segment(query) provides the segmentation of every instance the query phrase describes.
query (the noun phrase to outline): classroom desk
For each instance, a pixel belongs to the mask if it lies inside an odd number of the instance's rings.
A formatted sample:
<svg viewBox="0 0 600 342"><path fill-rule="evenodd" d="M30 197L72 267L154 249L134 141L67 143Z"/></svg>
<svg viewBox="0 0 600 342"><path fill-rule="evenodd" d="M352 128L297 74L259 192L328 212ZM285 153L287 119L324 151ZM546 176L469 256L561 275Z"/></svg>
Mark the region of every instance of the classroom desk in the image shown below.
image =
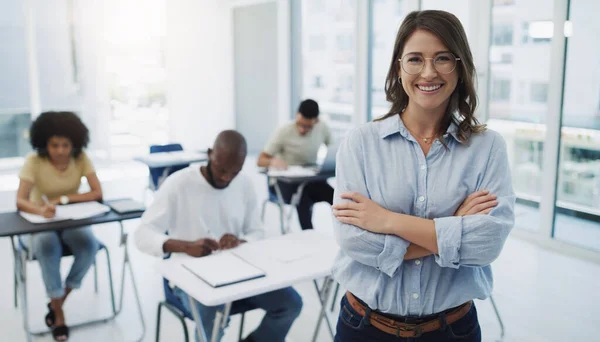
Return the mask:
<svg viewBox="0 0 600 342"><path fill-rule="evenodd" d="M166 152L152 153L147 155L135 157L133 159L145 164L150 168L165 168L158 180L158 186L168 177L172 168L198 162L203 162L207 161L207 152L178 151Z"/></svg>
<svg viewBox="0 0 600 342"><path fill-rule="evenodd" d="M119 214L111 210L107 214L79 220L70 220L46 223L34 224L24 219L16 212L10 212L0 213L0 237L9 237L12 244L15 268L20 276L16 276L15 285L20 289L22 310L24 321L24 326L27 333L28 341L32 342L32 335L40 335L50 333L50 329L38 332L31 332L28 320L27 305L26 278L26 265L27 259L20 256L17 250L15 238L21 235L41 232L46 231L58 231L103 223L118 222L120 226L120 244L124 249L124 257L122 265L122 273L120 289L120 298L118 308L113 307L113 313L111 316L80 324L69 324L70 328L87 325L106 322L115 318L121 312L122 308L125 279L125 268L129 269L129 271L138 307L142 329L141 335L137 341L141 341L145 333L145 321L144 323L139 297L127 246L127 234L125 233L122 221L132 219L141 218L143 211L124 214ZM105 201L104 204L110 204L110 201ZM111 293L112 291L112 278L111 280Z"/></svg>
<svg viewBox="0 0 600 342"><path fill-rule="evenodd" d="M181 266L181 261L191 257L184 256L163 260L157 263L157 267L162 276L189 295L192 312L201 341L205 342L209 341L204 330L201 319L197 314L195 300L207 306L224 305L224 309L216 313L213 334L210 341L216 341L220 329L224 328L228 318L232 302L290 286L308 280L313 280L321 303L321 307L312 340L315 341L324 318L333 339L333 329L325 308L330 296L333 281L330 276L334 261L339 249L333 237L321 234L313 230L307 230L249 243L243 244L233 250L236 254L267 273L265 277L216 288L212 287ZM316 279L324 278L323 284L320 290ZM278 260L277 255L286 255L286 260ZM291 257L285 253L296 253L297 258Z"/></svg>
<svg viewBox="0 0 600 342"><path fill-rule="evenodd" d="M325 181L330 178L335 177L335 171L321 173L311 176L299 176L295 177L285 176L272 176L268 174L268 168L260 168L259 172L266 175L270 181L269 184L274 186L277 200L281 208L284 208L285 202L280 189L279 182L291 184L297 184L299 185L296 191L291 197L290 204L295 208L299 203L302 197L304 187L308 184L315 182ZM289 218L281 221L281 231L283 235L289 232L290 225Z"/></svg>

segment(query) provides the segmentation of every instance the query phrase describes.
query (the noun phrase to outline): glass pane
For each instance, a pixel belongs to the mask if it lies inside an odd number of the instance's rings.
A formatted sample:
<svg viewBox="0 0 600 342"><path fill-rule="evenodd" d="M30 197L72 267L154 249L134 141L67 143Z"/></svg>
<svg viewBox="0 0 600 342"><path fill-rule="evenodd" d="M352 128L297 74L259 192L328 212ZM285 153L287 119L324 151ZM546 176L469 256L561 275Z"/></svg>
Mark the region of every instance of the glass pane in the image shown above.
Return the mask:
<svg viewBox="0 0 600 342"><path fill-rule="evenodd" d="M540 201L544 142L546 135L546 127L545 122L548 109L547 105L551 41L553 30L551 21L553 13L552 2L540 7L540 0L494 0L492 10L492 24L490 44L490 68L488 109L489 117L488 126L501 133L506 141L513 179L514 190L517 194L516 217L516 227L536 231L539 227L539 205Z"/></svg>
<svg viewBox="0 0 600 342"><path fill-rule="evenodd" d="M558 180L555 225L555 238L592 249L600 250L600 42L595 38L600 28L600 21L588 14L600 12L600 2L570 0L570 17L566 32L568 37L563 101L561 150L559 162L559 176Z"/></svg>
<svg viewBox="0 0 600 342"><path fill-rule="evenodd" d="M110 96L111 119L110 124L110 141L111 155L113 159L125 158L142 153L147 153L149 146L153 144L163 144L168 142L168 121L169 115L166 97L166 66L165 62L166 28L165 0L147 0L123 1L111 0L106 15L105 33L106 55L105 70ZM144 11L139 10L143 7Z"/></svg>
<svg viewBox="0 0 600 342"><path fill-rule="evenodd" d="M321 112L327 119L335 139L339 141L341 137L353 123L354 109L354 85L356 50L356 16L357 0L303 0L302 5L301 21L302 49L302 99L311 98L319 103Z"/></svg>
<svg viewBox="0 0 600 342"><path fill-rule="evenodd" d="M396 35L399 27L406 14L412 9L408 8L407 1L401 0L382 0L373 2L372 19L371 45L372 51L372 62L370 66L372 75L371 94L371 108L369 121L388 113L391 104L386 101L385 89L385 81L390 64L395 42Z"/></svg>

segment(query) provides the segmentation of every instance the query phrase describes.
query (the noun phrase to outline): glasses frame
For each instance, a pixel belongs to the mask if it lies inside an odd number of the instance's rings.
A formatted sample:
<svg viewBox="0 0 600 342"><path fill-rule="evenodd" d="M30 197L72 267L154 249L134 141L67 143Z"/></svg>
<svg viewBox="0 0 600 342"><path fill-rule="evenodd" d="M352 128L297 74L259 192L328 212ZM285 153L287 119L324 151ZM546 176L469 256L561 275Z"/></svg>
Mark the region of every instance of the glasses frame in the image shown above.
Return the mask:
<svg viewBox="0 0 600 342"><path fill-rule="evenodd" d="M448 53L453 56L455 60L455 64L452 70L446 73L439 71L436 66L435 62L435 58L439 56L426 58L421 55L421 56L425 61L428 60L433 60L433 66L435 70L441 74L447 75L453 72L458 64L457 62L461 60L461 58L455 56L452 52L446 52L444 53ZM406 56L412 54L410 53L398 59L401 69L405 72L410 75L416 75L422 72L425 66L425 62L421 67L421 68L418 72L414 73L411 73L406 70L402 62L402 61Z"/></svg>

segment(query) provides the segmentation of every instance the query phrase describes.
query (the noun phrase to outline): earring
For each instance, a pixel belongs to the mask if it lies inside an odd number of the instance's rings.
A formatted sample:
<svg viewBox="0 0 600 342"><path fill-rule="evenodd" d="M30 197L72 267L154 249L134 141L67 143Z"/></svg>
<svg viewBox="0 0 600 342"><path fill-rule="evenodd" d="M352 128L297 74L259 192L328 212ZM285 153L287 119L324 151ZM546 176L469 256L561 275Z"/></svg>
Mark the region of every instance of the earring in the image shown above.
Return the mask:
<svg viewBox="0 0 600 342"><path fill-rule="evenodd" d="M397 79L398 83L401 83L401 78L399 75Z"/></svg>

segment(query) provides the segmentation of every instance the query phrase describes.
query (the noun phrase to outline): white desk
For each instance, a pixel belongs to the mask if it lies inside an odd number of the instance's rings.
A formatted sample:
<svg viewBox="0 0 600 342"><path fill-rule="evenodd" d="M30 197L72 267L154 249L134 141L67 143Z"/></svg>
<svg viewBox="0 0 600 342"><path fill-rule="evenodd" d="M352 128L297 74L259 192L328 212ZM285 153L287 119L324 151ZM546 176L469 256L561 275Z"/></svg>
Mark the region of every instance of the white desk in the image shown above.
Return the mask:
<svg viewBox="0 0 600 342"><path fill-rule="evenodd" d="M172 167L197 162L202 162L207 160L207 154L203 152L177 151L172 152L167 152L153 153L143 156L135 157L134 160L141 162L145 164L151 168L167 167Z"/></svg>
<svg viewBox="0 0 600 342"><path fill-rule="evenodd" d="M313 337L315 341L323 318L325 318L330 332L333 337L333 331L324 307L328 301L332 282L330 275L334 261L339 249L333 237L321 234L313 230L307 230L255 242L244 244L235 249L235 253L266 272L265 277L217 288L212 287L181 266L181 262L184 257L168 259L159 262L157 266L162 276L181 289L193 298L205 305L210 306L225 305L225 309L217 313L211 341L215 341L219 331L227 320L232 302L238 300L277 290L308 280L314 280L322 306ZM197 315L194 301L190 300L192 311L201 340L208 341L201 320ZM281 260L276 257L287 251L300 257L295 260ZM322 288L318 288L316 281L320 278L325 278Z"/></svg>
<svg viewBox="0 0 600 342"><path fill-rule="evenodd" d="M172 168L179 166L187 165L191 163L207 161L207 153L203 152L177 151L172 152L165 152L153 153L143 156L134 157L133 159L145 164L150 168L165 168L157 181L158 187L169 175ZM153 184L151 184L151 189L155 190Z"/></svg>

